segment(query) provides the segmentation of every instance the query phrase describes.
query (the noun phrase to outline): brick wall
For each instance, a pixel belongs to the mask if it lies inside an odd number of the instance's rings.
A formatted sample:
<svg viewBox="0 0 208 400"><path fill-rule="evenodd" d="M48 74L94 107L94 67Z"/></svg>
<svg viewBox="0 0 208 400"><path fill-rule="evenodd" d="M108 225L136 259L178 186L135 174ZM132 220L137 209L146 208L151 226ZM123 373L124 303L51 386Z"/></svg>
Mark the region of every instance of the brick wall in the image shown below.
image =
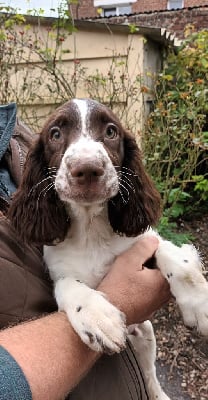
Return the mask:
<svg viewBox="0 0 208 400"><path fill-rule="evenodd" d="M208 0L184 0L184 4L187 8L180 10L167 10L167 0L152 0L150 3L146 0L140 0L133 4L133 11L138 15L132 15L128 17L129 22L135 23L142 26L163 27L172 32L176 33L178 38L183 38L184 29L187 24L193 24L198 31L204 28L208 28ZM79 0L77 5L72 5L73 14L75 19L83 18L98 17L97 12L93 4L93 0ZM125 17L114 17L107 20L114 22L122 23Z"/></svg>
<svg viewBox="0 0 208 400"><path fill-rule="evenodd" d="M135 3L132 4L132 11L133 13L138 12L146 12L158 10L163 10L167 9L167 0L158 0L160 1L154 0L150 1L144 0L140 0Z"/></svg>
<svg viewBox="0 0 208 400"><path fill-rule="evenodd" d="M94 6L94 1L92 0L78 0L77 4L76 5L72 5L71 7L73 14L74 18L77 19L93 17L99 16L98 15L96 8Z"/></svg>
<svg viewBox="0 0 208 400"><path fill-rule="evenodd" d="M191 7L204 6L208 5L208 1L206 0L184 0L184 7Z"/></svg>
<svg viewBox="0 0 208 400"><path fill-rule="evenodd" d="M167 10L167 6L168 0L152 0L151 2L147 0L138 0L137 2L132 4L132 12L143 12L156 11ZM197 7L199 6L208 5L208 1L206 0L184 0L184 7Z"/></svg>
<svg viewBox="0 0 208 400"><path fill-rule="evenodd" d="M135 15L129 16L128 21L132 23L136 23L137 25L155 27L165 28L169 31L176 34L178 38L184 38L184 28L189 24L193 24L196 31L198 31L205 28L208 29L208 4L207 6L196 8L192 8L180 10L165 11L159 12L146 13L142 13ZM115 17L110 19L111 23L112 22L122 23L124 18L120 17Z"/></svg>
<svg viewBox="0 0 208 400"><path fill-rule="evenodd" d="M167 10L167 4L168 0L154 0L150 1L146 0L139 0L132 4L132 13L139 13L157 11ZM85 18L94 17L98 16L97 10L94 6L94 1L92 0L78 0L78 4L72 6L73 13L75 18ZM208 6L208 1L206 0L184 0L184 7L191 7ZM113 3L113 0L109 0L109 3Z"/></svg>

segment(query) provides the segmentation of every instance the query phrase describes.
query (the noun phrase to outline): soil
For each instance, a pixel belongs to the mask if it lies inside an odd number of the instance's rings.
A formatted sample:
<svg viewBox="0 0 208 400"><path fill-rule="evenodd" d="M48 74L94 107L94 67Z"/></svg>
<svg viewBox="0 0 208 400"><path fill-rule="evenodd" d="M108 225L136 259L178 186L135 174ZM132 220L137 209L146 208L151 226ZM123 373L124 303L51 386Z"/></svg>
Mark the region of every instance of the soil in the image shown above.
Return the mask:
<svg viewBox="0 0 208 400"><path fill-rule="evenodd" d="M189 400L193 399L200 400L208 400L208 338L204 338L198 334L197 330L185 327L178 308L175 303L171 303L161 310L155 315L153 323L157 340L157 373L162 386L167 394L170 396L171 400ZM203 258L205 276L208 281L208 253L207 249L208 235L208 214L200 218L195 218L191 221L181 221L178 228L181 232L185 231L191 233L194 238L193 242L200 252Z"/></svg>

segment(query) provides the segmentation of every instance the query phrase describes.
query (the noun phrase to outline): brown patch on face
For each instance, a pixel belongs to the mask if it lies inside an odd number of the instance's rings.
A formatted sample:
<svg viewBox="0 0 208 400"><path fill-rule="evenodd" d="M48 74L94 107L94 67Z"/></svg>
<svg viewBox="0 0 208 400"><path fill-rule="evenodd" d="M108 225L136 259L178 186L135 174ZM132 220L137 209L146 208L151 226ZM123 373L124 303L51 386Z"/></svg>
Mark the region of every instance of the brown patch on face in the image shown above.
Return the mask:
<svg viewBox="0 0 208 400"><path fill-rule="evenodd" d="M43 141L44 145L45 153L45 157L49 167L53 166L59 167L63 156L67 147L81 135L81 123L78 111L75 104L71 101L70 101L59 107L50 117L47 121L43 128L41 132L41 137ZM60 135L59 138L56 134L56 128Z"/></svg>
<svg viewBox="0 0 208 400"><path fill-rule="evenodd" d="M111 110L104 106L94 101L89 101L89 107L90 111L87 123L88 130L92 138L96 141L102 142L104 147L108 154L114 166L121 166L123 160L124 154L123 140L124 136L124 131L120 122L116 116Z"/></svg>

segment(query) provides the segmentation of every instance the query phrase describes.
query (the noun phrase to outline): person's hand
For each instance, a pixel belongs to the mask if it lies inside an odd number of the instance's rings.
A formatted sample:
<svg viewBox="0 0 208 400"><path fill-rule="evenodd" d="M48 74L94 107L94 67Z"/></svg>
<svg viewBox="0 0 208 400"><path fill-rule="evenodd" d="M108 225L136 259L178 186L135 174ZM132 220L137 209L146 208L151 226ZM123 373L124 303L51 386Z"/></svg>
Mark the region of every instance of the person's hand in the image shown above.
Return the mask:
<svg viewBox="0 0 208 400"><path fill-rule="evenodd" d="M117 257L110 270L97 289L105 293L110 301L122 311L126 314L127 322L128 325L135 323L141 322L147 319L170 299L171 295L168 282L164 278L159 270L155 269L149 269L143 266L147 260L153 256L158 246L158 242L157 238L148 236L149 237L143 237L127 251Z"/></svg>

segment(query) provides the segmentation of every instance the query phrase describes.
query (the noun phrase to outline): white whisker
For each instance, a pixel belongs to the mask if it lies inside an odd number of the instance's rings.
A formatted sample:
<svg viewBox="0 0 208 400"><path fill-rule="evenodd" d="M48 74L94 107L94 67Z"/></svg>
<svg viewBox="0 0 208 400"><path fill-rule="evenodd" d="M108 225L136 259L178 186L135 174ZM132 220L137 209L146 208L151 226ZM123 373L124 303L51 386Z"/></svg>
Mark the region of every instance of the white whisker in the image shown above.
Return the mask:
<svg viewBox="0 0 208 400"><path fill-rule="evenodd" d="M119 193L122 199L124 204L126 205L128 203L129 197L126 201L121 190L119 188Z"/></svg>
<svg viewBox="0 0 208 400"><path fill-rule="evenodd" d="M128 194L129 196L129 191L125 186L124 184L120 182L120 184L119 185L123 187L126 191Z"/></svg>
<svg viewBox="0 0 208 400"><path fill-rule="evenodd" d="M123 170L124 169L128 171L134 176L138 176L138 175L134 173L136 172L127 167L122 166L121 169ZM125 173L126 173L126 172L125 171Z"/></svg>
<svg viewBox="0 0 208 400"><path fill-rule="evenodd" d="M119 189L119 193L121 194L122 198L126 205L129 200L130 194L129 195L129 190L121 183L120 182L119 187L122 187L127 192L127 196L128 196L127 200L124 201L124 193L123 195L122 190Z"/></svg>
<svg viewBox="0 0 208 400"><path fill-rule="evenodd" d="M117 170L117 174L124 175L124 176L128 175L129 176L138 177L138 175L136 174L131 173L124 171L120 171L122 170L118 171Z"/></svg>
<svg viewBox="0 0 208 400"><path fill-rule="evenodd" d="M43 179L32 187L28 195L28 198L33 190L34 190L40 185L44 182L47 181L47 180L52 178L56 176L55 175L51 175Z"/></svg>
<svg viewBox="0 0 208 400"><path fill-rule="evenodd" d="M51 183L50 183L40 192L38 197L37 199L37 203L39 203L40 198L43 193L43 197L45 197L46 193L51 189L54 187L54 182L53 182Z"/></svg>
<svg viewBox="0 0 208 400"><path fill-rule="evenodd" d="M55 187L54 183L50 183L52 184L48 185L47 190L44 190L45 193L44 193L43 197L45 197L48 191L54 187Z"/></svg>
<svg viewBox="0 0 208 400"><path fill-rule="evenodd" d="M127 204L127 201L124 199L122 191L119 189L119 192L118 192L120 195L122 199L124 204Z"/></svg>
<svg viewBox="0 0 208 400"><path fill-rule="evenodd" d="M130 183L124 180L126 179L124 179L125 177L120 178L120 176L118 179L120 184L122 182L125 184L131 189L132 189L132 190L135 194L135 189L131 181L129 179Z"/></svg>

